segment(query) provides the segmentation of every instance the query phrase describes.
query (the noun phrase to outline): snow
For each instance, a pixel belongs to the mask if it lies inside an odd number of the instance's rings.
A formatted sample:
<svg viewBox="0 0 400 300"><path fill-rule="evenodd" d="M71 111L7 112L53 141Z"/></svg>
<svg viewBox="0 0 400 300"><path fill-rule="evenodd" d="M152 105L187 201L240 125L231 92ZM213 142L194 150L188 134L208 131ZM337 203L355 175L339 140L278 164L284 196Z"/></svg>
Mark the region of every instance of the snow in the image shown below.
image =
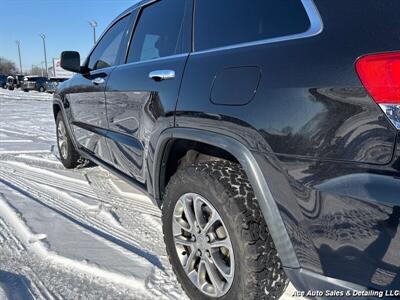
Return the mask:
<svg viewBox="0 0 400 300"><path fill-rule="evenodd" d="M67 171L58 160L58 152L55 146L55 131L52 110L51 95L35 92L7 91L0 88L0 299L187 299L175 277L167 257L163 241L160 212L145 195L100 167L89 167ZM294 290L290 287L283 299L289 299Z"/></svg>
<svg viewBox="0 0 400 300"><path fill-rule="evenodd" d="M41 93L37 91L33 91L25 92L19 89L13 90L12 91L5 89L0 88L0 98L3 99L14 99L27 100L25 99L40 101L48 101L52 100L53 96L52 94L46 93Z"/></svg>

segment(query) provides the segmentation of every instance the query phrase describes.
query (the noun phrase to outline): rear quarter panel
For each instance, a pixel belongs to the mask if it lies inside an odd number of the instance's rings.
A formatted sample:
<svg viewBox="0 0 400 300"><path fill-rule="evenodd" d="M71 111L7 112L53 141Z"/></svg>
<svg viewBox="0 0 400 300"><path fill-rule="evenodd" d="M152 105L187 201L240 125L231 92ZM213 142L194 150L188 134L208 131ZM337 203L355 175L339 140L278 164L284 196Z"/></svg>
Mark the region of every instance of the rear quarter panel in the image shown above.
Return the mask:
<svg viewBox="0 0 400 300"><path fill-rule="evenodd" d="M400 286L400 231L399 226L400 208L399 190L399 163L395 149L397 132L363 88L355 71L354 62L362 54L400 49L400 19L396 16L400 8L400 2L390 1L322 1L315 1L324 24L324 30L317 36L295 40L191 54L186 67L176 111L176 126L195 128L216 132L235 138L247 146L253 152L269 183L271 191L277 203L302 267L327 276L353 282L370 288L385 289ZM223 68L257 65L261 70L261 80L256 94L251 102L245 105L216 105L209 100L213 79ZM232 82L227 88L238 83Z"/></svg>

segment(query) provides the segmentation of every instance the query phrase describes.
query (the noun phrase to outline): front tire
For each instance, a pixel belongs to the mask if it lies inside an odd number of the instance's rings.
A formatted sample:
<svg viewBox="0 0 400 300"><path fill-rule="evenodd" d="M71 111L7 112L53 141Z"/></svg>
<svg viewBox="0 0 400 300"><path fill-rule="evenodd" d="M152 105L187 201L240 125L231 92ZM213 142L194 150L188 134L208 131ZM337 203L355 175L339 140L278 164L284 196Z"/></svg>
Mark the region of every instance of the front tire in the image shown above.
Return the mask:
<svg viewBox="0 0 400 300"><path fill-rule="evenodd" d="M56 119L56 123L57 143L61 161L65 168L70 169L77 167L79 165L80 157L79 153L76 150L73 144L68 132L61 112L59 112Z"/></svg>
<svg viewBox="0 0 400 300"><path fill-rule="evenodd" d="M273 242L255 196L246 175L240 165L229 161L211 161L193 165L178 170L169 181L163 201L162 213L164 238L169 258L176 275L187 295L192 299L279 299L287 287L288 282ZM204 227L213 228L213 231L203 232ZM213 243L221 246L212 248ZM208 268L204 261L209 261Z"/></svg>
<svg viewBox="0 0 400 300"><path fill-rule="evenodd" d="M45 90L46 89L42 86L39 87L39 92L43 93Z"/></svg>

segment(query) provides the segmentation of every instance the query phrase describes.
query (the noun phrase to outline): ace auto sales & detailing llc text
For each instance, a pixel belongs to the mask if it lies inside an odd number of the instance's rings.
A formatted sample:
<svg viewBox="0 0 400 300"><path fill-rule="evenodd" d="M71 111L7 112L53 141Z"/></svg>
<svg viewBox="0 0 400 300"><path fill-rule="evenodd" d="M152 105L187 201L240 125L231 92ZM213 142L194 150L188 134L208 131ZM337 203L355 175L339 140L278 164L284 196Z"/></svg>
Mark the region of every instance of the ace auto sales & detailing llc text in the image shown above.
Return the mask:
<svg viewBox="0 0 400 300"><path fill-rule="evenodd" d="M356 297L354 298L363 297L369 297L384 298L391 297L396 298L400 298L400 290L389 290L383 291L365 290L361 291L355 290L349 290L345 291L337 290L332 290L318 291L314 290L312 291L297 291L293 293L293 297Z"/></svg>

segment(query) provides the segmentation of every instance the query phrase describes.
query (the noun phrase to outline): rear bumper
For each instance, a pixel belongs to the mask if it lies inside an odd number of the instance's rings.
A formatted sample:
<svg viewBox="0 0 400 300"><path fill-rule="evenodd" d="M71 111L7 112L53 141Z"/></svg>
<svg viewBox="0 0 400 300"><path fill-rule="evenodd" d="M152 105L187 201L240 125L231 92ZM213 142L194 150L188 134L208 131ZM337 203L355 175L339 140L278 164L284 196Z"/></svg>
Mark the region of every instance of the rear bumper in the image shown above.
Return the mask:
<svg viewBox="0 0 400 300"><path fill-rule="evenodd" d="M276 201L300 267L299 269L283 264L297 289L315 289L324 288L325 284L319 284L320 281L329 283L338 282L347 287L355 286L359 289L386 291L400 289L400 148L398 146L394 158L390 164L382 166L376 165L312 159L281 155L277 157L267 153L253 153L257 161Z"/></svg>

